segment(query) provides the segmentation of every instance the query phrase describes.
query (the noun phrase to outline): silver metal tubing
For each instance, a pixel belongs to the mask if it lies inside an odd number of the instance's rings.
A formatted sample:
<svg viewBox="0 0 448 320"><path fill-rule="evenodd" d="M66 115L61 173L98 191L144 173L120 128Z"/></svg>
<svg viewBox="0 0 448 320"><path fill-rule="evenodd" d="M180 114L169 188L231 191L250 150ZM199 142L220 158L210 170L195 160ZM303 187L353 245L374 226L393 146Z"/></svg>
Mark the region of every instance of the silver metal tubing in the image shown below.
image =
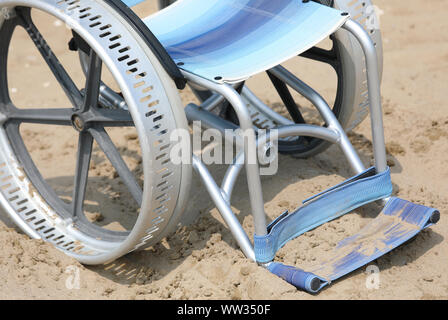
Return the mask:
<svg viewBox="0 0 448 320"><path fill-rule="evenodd" d="M326 102L321 95L282 66L277 66L269 70L272 74L286 83L292 88L302 95L316 107L328 126L328 127L333 129L340 133L341 143L341 147L355 173L359 173L364 172L365 168L357 153L339 122L327 103Z"/></svg>
<svg viewBox="0 0 448 320"><path fill-rule="evenodd" d="M101 97L105 99L108 103L117 108L128 110L128 107L124 99L118 94L109 88L103 83L102 83L100 87L100 91Z"/></svg>
<svg viewBox="0 0 448 320"><path fill-rule="evenodd" d="M4 124L5 121L6 123L7 118L8 120L7 116L0 112L0 126Z"/></svg>
<svg viewBox="0 0 448 320"><path fill-rule="evenodd" d="M219 84L208 80L185 71L182 71L186 79L190 81L222 95L232 106L236 113L245 139L244 144L245 162L250 200L254 222L255 235L262 236L267 234L266 216L265 213L260 174L257 156L256 137L253 127L250 115L244 102L238 92L231 86L227 84Z"/></svg>
<svg viewBox="0 0 448 320"><path fill-rule="evenodd" d="M212 128L216 129L222 133L225 133L225 130L235 130L239 128L237 125L202 108L202 106L198 106L192 103L190 103L185 107L185 111L187 118L189 122L197 121L201 121L201 125L205 128Z"/></svg>
<svg viewBox="0 0 448 320"><path fill-rule="evenodd" d="M221 186L222 192L223 192L225 196L227 201L230 203L231 201L233 190L240 172L241 172L243 166L244 160L244 153L239 153L241 154L238 154L233 164L229 166L223 179Z"/></svg>
<svg viewBox="0 0 448 320"><path fill-rule="evenodd" d="M313 125L296 124L298 125L281 126L277 128L278 138L281 138L291 136L309 136L325 140L337 144L342 148L342 143L341 136L338 131ZM221 187L226 196L228 201L230 202L232 194L235 184L243 166L244 160L244 153L240 152L236 157L233 164L228 169L223 180ZM269 133L260 136L257 140L257 145L264 145L269 138Z"/></svg>
<svg viewBox="0 0 448 320"><path fill-rule="evenodd" d="M222 194L222 190L218 186L205 165L193 154L193 166L202 179L210 195L235 239L238 243L245 256L254 261L255 261L255 255L253 247L247 235L236 217L232 211L227 201Z"/></svg>
<svg viewBox="0 0 448 320"><path fill-rule="evenodd" d="M232 144L236 143L237 147L243 147L244 140L239 135L232 133L240 127L233 123L222 118L215 114L205 110L200 106L195 105L194 103L190 103L184 109L188 120L191 124L194 121L200 121L200 124L203 129L215 129L219 131L225 139ZM254 131L258 128L254 127Z"/></svg>
<svg viewBox="0 0 448 320"><path fill-rule="evenodd" d="M290 125L295 123L291 120L286 118L274 111L262 101L246 86L244 86L242 90L241 95L245 98L257 109L261 112L263 113L278 124L281 125Z"/></svg>
<svg viewBox="0 0 448 320"><path fill-rule="evenodd" d="M207 111L211 111L215 109L218 105L224 101L225 99L224 97L215 93L213 94L201 104L201 108L202 108Z"/></svg>
<svg viewBox="0 0 448 320"><path fill-rule="evenodd" d="M332 129L314 125L298 124L294 124L296 125L283 126L276 128L278 131L278 138L281 138L289 136L308 136L317 138L325 140L331 142L335 144L340 144L341 140L340 132ZM264 144L269 135L263 135L258 139L258 143Z"/></svg>
<svg viewBox="0 0 448 320"><path fill-rule="evenodd" d="M372 132L373 142L375 161L375 165L377 172L384 172L387 168L387 161L385 147L385 143L381 99L380 76L378 71L379 69L375 45L369 35L359 23L349 19L342 27L354 35L362 47L365 57L366 62L367 78L369 94L369 98Z"/></svg>
<svg viewBox="0 0 448 320"><path fill-rule="evenodd" d="M204 129L209 129L209 128L218 130L222 135L226 139L232 144L236 143L239 146L243 146L243 140L240 136L233 134L232 135L226 134L226 130L235 130L239 128L238 126L233 123L222 118L210 112L203 109L203 108L192 103L189 103L185 108L186 117L190 123L194 121L200 121L201 127Z"/></svg>

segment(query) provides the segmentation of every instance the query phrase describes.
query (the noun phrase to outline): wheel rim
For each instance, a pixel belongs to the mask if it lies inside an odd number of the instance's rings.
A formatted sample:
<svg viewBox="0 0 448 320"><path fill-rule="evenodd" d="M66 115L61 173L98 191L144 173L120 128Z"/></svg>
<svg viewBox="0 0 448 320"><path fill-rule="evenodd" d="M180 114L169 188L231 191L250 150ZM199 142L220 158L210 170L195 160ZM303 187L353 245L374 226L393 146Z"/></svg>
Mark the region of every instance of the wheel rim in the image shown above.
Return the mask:
<svg viewBox="0 0 448 320"><path fill-rule="evenodd" d="M55 1L38 1L32 2L10 1L9 5L26 5L26 7L16 7L16 17L5 21L0 31L4 44L0 50L1 69L6 70L9 45L15 28L20 25L24 27L42 55L72 104L72 109L46 109L32 110L15 108L9 96L6 71L0 76L0 113L2 119L0 137L2 148L0 156L0 185L2 193L0 199L9 214L31 236L49 241L67 253L86 263L103 263L150 243L162 235L170 221L172 213L176 210L176 200L179 196L179 182L182 169L165 161L170 150L167 146L162 156L160 149L154 148L154 143L169 140L169 133L176 128L176 122L167 110L156 109L156 105L168 99L156 71L151 68L149 60L145 65L143 56L138 56L137 43L128 38L126 42L132 46L128 53L131 58L125 59L127 71L119 70L115 62L111 63L111 55L105 55L104 48L93 41L89 57L89 65L84 93L79 90L65 71L31 20L30 10L32 6L65 21L64 12L71 9L69 4L63 4L61 9ZM141 207L141 211L132 230L125 232L108 230L92 224L84 215L83 208L93 141L99 145L136 201ZM62 201L45 181L31 158L18 129L22 123L34 123L72 127L79 133L76 171L72 201L69 205ZM142 151L145 186L142 190L106 132L105 127L134 126L138 132ZM117 71L117 79L131 112L119 109L105 110L97 109L103 60L110 69ZM85 1L90 11L106 9L97 4ZM131 84L123 85L123 74L129 74L134 79ZM83 1L77 1L76 14L83 15ZM86 29L78 28L77 32L86 34ZM146 82L148 77L153 77L151 86ZM102 18L106 19L108 13L103 11ZM48 9L48 5L53 5L54 11ZM148 110L148 106L154 106L154 111ZM124 37L126 29L119 32ZM147 162L152 165L149 171ZM154 154L149 154L149 147ZM148 180L152 186L147 187ZM108 45L114 46L111 40ZM159 138L153 137L156 132Z"/></svg>

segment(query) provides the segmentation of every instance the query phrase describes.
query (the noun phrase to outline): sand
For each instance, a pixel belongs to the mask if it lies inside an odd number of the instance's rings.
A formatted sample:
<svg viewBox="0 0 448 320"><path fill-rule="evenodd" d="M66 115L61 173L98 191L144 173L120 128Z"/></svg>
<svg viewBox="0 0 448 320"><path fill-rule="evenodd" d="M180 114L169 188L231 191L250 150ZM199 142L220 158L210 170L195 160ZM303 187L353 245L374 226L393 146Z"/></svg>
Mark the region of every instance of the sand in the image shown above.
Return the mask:
<svg viewBox="0 0 448 320"><path fill-rule="evenodd" d="M42 241L30 239L16 229L3 215L0 224L0 299L294 299L448 299L448 245L445 240L448 235L448 105L446 101L448 78L448 3L443 0L433 0L430 4L417 0L408 0L404 6L400 1L377 0L375 4L384 12L381 19L384 47L383 97L385 129L395 195L417 203L438 208L442 218L437 225L420 233L414 240L373 262L380 269L378 289L369 289L367 268L363 267L338 281L316 296L302 292L244 258L219 214L196 176L193 181L191 200L185 214L200 217L193 225L183 227L157 245L144 251L133 253L105 266L83 266ZM350 173L339 150L332 146L328 151L311 159L300 160L281 155L278 175L263 178L265 206L271 220L287 209L295 209L302 200L348 177ZM310 231L287 245L277 254L277 261L305 267L322 258L339 241L355 233L375 217L378 211L372 205ZM31 126L23 131L30 141L28 145L37 164L62 197L70 195L72 176L68 173L72 168L76 146L72 131ZM13 67L24 67L35 76L9 75L14 98L28 106L66 106L67 102L51 75L40 67L38 53L26 50L29 43L25 35L19 35L13 46ZM93 180L89 190L100 195L101 199L89 204L89 218L118 229L127 225L113 225L111 218L100 213L104 211L119 215L132 210L118 178L97 148L92 166ZM233 209L251 237L254 229L243 178L234 192ZM369 121L365 121L349 135L366 164L371 159ZM113 132L133 170L139 170L137 140L128 128L126 134ZM44 21L41 29L53 32L50 43L58 54L65 52L66 43L61 41L56 34L66 34L66 30L52 21ZM332 92L332 81L304 68L309 83L319 83L325 96ZM75 66L70 69L74 78L82 79L76 60L68 54L62 58L63 62ZM153 3L139 6L138 13L145 14L154 9ZM256 79L249 84L263 91L263 82ZM223 168L213 167L212 172L219 177L225 172ZM185 102L192 99L191 93L185 91L183 98ZM124 224L133 222L131 214ZM278 103L277 98L271 98L270 103Z"/></svg>

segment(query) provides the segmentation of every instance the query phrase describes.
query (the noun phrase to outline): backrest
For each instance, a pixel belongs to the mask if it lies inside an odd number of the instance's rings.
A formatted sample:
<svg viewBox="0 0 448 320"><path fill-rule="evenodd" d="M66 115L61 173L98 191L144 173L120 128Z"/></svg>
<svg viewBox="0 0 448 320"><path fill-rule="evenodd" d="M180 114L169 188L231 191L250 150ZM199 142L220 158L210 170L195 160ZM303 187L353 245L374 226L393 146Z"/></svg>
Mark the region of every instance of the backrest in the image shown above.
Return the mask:
<svg viewBox="0 0 448 320"><path fill-rule="evenodd" d="M120 1L124 2L127 6L132 7L136 5L145 1L147 0L122 0Z"/></svg>
<svg viewBox="0 0 448 320"><path fill-rule="evenodd" d="M273 27L294 28L297 24L296 16L301 0L179 0L172 5L144 19L149 28L163 41L165 46L176 46L181 43L187 42L191 45L200 47L206 43L208 47L213 43L220 47L225 47L227 42L235 42L238 38L242 39L249 34L257 31L263 33L267 37ZM189 51L193 48L184 48Z"/></svg>

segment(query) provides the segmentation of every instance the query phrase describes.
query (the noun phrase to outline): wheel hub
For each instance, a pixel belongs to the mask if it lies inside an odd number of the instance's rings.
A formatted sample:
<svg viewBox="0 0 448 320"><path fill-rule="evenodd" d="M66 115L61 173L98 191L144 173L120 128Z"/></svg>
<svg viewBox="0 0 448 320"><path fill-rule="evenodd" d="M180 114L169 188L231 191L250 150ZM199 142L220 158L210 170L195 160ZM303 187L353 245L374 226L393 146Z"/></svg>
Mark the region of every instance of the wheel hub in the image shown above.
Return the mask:
<svg viewBox="0 0 448 320"><path fill-rule="evenodd" d="M83 119L79 114L73 114L71 118L72 125L75 130L79 132L82 132L86 130L86 123Z"/></svg>

